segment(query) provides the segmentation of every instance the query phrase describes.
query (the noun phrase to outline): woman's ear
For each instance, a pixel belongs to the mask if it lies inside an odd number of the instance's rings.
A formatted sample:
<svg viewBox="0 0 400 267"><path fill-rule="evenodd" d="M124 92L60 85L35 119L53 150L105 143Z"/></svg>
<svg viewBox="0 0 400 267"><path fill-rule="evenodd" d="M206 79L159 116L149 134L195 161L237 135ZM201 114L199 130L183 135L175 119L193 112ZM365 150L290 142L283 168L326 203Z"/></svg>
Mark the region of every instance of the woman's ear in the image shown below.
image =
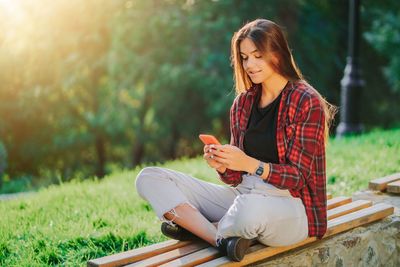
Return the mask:
<svg viewBox="0 0 400 267"><path fill-rule="evenodd" d="M273 65L277 66L279 61L278 57L276 53L271 53L270 56L270 61Z"/></svg>
<svg viewBox="0 0 400 267"><path fill-rule="evenodd" d="M268 64L275 66L279 66L278 65L279 62L278 57L276 53L266 53L268 54L264 57Z"/></svg>

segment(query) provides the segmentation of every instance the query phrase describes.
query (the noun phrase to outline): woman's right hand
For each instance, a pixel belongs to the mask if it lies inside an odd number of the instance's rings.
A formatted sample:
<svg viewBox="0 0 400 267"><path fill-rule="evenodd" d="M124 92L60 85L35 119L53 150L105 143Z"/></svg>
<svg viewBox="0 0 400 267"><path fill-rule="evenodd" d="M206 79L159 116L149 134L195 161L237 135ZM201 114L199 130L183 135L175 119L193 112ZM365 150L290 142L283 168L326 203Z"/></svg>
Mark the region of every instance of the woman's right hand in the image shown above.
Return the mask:
<svg viewBox="0 0 400 267"><path fill-rule="evenodd" d="M210 147L212 146L210 145L205 145L203 149L204 155L203 153L203 157L207 162L210 167L216 169L218 172L223 173L226 171L226 167L224 167L222 163L220 163L212 158L216 156L212 154L211 150L215 148Z"/></svg>

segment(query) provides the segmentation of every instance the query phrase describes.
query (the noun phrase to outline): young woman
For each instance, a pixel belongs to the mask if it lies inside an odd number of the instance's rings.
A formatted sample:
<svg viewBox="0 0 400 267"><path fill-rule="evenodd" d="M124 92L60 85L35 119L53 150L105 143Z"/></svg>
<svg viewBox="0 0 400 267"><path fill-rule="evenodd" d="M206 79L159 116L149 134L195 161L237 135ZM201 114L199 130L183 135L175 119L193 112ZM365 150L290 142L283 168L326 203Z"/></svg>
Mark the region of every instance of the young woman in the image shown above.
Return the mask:
<svg viewBox="0 0 400 267"><path fill-rule="evenodd" d="M295 63L285 37L280 27L270 20L258 19L244 25L232 38L231 57L234 73L237 94L230 111L231 144L204 146L204 158L210 167L215 168L222 181L231 186L223 186L205 182L183 173L164 168L152 167L144 168L139 174L136 180L136 188L140 196L151 204L158 217L163 221L161 229L165 235L180 240L188 240L199 237L217 247L221 253L236 261L241 261L253 239L269 246L282 246L294 244L312 236L322 238L327 229L326 200L325 146L329 133L329 127L337 108L330 104L311 86L305 81Z"/></svg>

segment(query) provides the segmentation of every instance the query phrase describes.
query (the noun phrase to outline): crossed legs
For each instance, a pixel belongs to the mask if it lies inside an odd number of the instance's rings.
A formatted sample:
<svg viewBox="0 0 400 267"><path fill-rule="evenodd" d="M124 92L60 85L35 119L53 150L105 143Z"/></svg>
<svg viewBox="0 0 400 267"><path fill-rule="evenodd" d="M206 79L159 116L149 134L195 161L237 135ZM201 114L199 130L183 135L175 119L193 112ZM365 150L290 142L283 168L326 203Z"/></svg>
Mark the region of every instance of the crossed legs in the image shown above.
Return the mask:
<svg viewBox="0 0 400 267"><path fill-rule="evenodd" d="M182 227L211 244L212 246L216 246L216 242L217 226L218 222L212 223L208 220L194 207L186 203L184 203L174 208L175 214L168 212L164 214L165 218L172 221Z"/></svg>
<svg viewBox="0 0 400 267"><path fill-rule="evenodd" d="M216 245L217 231L217 226L211 222L218 222L224 215L232 204L239 192L232 188L203 181L184 173L165 168L155 167L146 167L138 175L136 179L136 189L139 195L145 200L150 203L153 209L161 221L171 221L177 224L198 236L214 246Z"/></svg>

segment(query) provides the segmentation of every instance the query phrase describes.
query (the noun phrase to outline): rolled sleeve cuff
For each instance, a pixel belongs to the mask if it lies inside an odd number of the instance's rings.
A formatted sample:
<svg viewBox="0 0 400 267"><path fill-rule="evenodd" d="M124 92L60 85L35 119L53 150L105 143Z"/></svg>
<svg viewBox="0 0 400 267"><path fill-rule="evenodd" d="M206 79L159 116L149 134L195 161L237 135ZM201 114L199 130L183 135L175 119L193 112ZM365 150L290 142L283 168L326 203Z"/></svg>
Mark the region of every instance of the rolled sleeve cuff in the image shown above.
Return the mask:
<svg viewBox="0 0 400 267"><path fill-rule="evenodd" d="M269 172L266 178L262 180L264 180L264 182L268 183L271 178L272 173L273 169L273 163L272 165L269 161L268 163L265 163L269 165Z"/></svg>

